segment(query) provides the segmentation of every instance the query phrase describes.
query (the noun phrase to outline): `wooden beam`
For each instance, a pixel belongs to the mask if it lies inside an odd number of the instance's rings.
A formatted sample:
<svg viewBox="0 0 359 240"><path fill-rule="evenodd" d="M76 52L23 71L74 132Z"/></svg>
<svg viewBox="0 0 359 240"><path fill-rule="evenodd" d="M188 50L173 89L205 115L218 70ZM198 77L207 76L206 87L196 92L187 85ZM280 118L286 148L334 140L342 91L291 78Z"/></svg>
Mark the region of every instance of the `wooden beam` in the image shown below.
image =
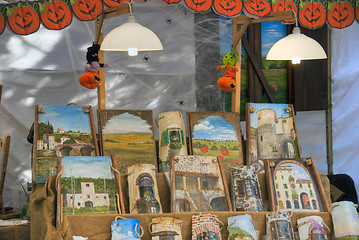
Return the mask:
<svg viewBox="0 0 359 240"><path fill-rule="evenodd" d="M118 6L110 8L105 9L102 14L95 22L95 39L94 43L97 44L101 45L101 44L103 40L103 23L105 19L114 17L120 15L124 14L131 13L132 5L132 4L127 3L129 4L122 4ZM99 71L99 75L101 80L101 84L99 85L97 89L98 93L98 109L106 109L106 101L105 78L105 74L104 67L100 67ZM99 63L103 66L104 62L104 53L103 51L99 51L98 55L99 59Z"/></svg>
<svg viewBox="0 0 359 240"><path fill-rule="evenodd" d="M261 18L255 19L249 17L245 15L241 15L237 17L237 24L243 24L250 19L252 23L258 23L274 21L293 20L295 20L295 14L292 10L288 10L286 11L272 12L269 14Z"/></svg>
<svg viewBox="0 0 359 240"><path fill-rule="evenodd" d="M232 108L232 112L236 112L240 113L240 103L241 83L241 44L239 44L240 39L239 38L238 42L235 40L232 41L232 46L237 50L239 54L238 56L238 60L236 64L236 66L238 69L238 71L236 73L236 78L235 76L236 81L236 85L235 90L232 94L232 105L231 103ZM237 36L240 34L237 32L240 32L243 27L238 31L238 25L236 21L237 21L235 17L233 20L233 39L235 39L235 36Z"/></svg>
<svg viewBox="0 0 359 240"><path fill-rule="evenodd" d="M232 46L235 47L238 45L240 40L244 34L249 25L252 23L253 19L249 18L246 18L244 22L242 28L241 26L239 31L235 33L233 31L233 36L234 38L232 42ZM238 27L237 23L236 26L232 26L237 29L237 25ZM236 18L236 21L238 21L240 20Z"/></svg>
<svg viewBox="0 0 359 240"><path fill-rule="evenodd" d="M247 53L248 57L252 63L257 75L269 98L272 103L277 103L277 101L262 71L262 69L260 65L257 60L253 51L250 47L250 45L248 41L245 36L241 38L242 42L242 43Z"/></svg>

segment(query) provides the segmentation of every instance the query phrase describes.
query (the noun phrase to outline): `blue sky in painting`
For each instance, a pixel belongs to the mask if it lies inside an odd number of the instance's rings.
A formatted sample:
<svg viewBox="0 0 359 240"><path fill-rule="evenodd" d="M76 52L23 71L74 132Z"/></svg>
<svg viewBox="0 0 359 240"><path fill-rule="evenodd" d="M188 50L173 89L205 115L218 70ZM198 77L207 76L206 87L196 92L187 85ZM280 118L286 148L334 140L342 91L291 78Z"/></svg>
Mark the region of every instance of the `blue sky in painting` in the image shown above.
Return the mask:
<svg viewBox="0 0 359 240"><path fill-rule="evenodd" d="M274 22L265 22L261 24L262 32L262 38L261 36L262 42L262 56L266 56L271 47L279 40L285 37L286 35L286 25L282 24L279 20Z"/></svg>
<svg viewBox="0 0 359 240"><path fill-rule="evenodd" d="M103 133L152 133L151 126L144 120L139 117L133 115L129 113L124 113L113 117L109 120L107 122L103 129Z"/></svg>
<svg viewBox="0 0 359 240"><path fill-rule="evenodd" d="M293 167L294 173L295 171L295 176L297 180L300 179L311 180L310 176L308 174L303 168L296 164L288 163L284 163L286 164L282 164L279 166L289 166Z"/></svg>
<svg viewBox="0 0 359 240"><path fill-rule="evenodd" d="M54 132L59 128L63 128L65 132L70 130L75 132L78 131L82 132L91 133L91 129L90 125L89 114L84 112L84 106L60 106L48 105L44 105L40 107L42 107L45 113L38 113L38 122L42 122L45 123L50 122L54 128Z"/></svg>
<svg viewBox="0 0 359 240"><path fill-rule="evenodd" d="M141 238L137 238L134 231L137 223L137 232L140 233L139 222L137 219L132 218L128 218L126 219L119 219L118 222L119 226L115 221L112 222L111 227L111 231L112 239L126 239L130 240L135 239L139 239Z"/></svg>
<svg viewBox="0 0 359 240"><path fill-rule="evenodd" d="M262 103L250 103L250 108L255 107L255 113L263 109L269 109L274 110L276 114L276 118L284 117L283 118L289 117L289 115L285 110L288 106L288 104L280 104ZM250 126L256 128L257 128L257 118L252 116L251 114L250 122Z"/></svg>
<svg viewBox="0 0 359 240"><path fill-rule="evenodd" d="M286 26L279 21L273 22L265 22L261 24L262 32L262 56L266 56L269 50L274 44L276 42L282 38L286 36ZM219 30L220 34L220 55L227 53L231 50L232 40L232 20L224 17L220 17L220 26ZM242 55L245 53L242 51Z"/></svg>
<svg viewBox="0 0 359 240"><path fill-rule="evenodd" d="M71 177L71 172L74 177L104 178L113 178L111 167L111 158L107 156L64 156L61 161L61 165L63 169L62 177ZM72 170L70 171L71 166Z"/></svg>
<svg viewBox="0 0 359 240"><path fill-rule="evenodd" d="M196 124L193 129L193 139L202 139L218 141L228 140L232 141L236 141L238 140L233 125L223 118L218 116L210 116L203 119L199 120Z"/></svg>

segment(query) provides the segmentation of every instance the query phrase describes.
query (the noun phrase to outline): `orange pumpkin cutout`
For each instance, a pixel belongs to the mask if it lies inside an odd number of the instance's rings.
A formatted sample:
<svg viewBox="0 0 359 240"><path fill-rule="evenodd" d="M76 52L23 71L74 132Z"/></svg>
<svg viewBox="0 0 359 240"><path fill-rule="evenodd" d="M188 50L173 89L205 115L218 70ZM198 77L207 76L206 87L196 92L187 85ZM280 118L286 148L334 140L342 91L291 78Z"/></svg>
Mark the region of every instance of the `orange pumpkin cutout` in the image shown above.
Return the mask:
<svg viewBox="0 0 359 240"><path fill-rule="evenodd" d="M5 19L1 12L0 13L0 34L4 31L5 27Z"/></svg>
<svg viewBox="0 0 359 240"><path fill-rule="evenodd" d="M308 28L313 29L321 27L325 24L326 18L326 12L322 4L318 2L311 2L301 3L299 9L299 20L303 26L307 27Z"/></svg>
<svg viewBox="0 0 359 240"><path fill-rule="evenodd" d="M343 1L339 1L341 2L337 2L329 3L328 6L327 17L327 21L329 25L335 28L343 28L348 26L352 24L354 20L355 14L354 9L350 4L350 3Z"/></svg>
<svg viewBox="0 0 359 240"><path fill-rule="evenodd" d="M244 0L243 6L244 4L244 9L247 15L252 16L262 17L270 13L271 11L271 3L265 0Z"/></svg>
<svg viewBox="0 0 359 240"><path fill-rule="evenodd" d="M111 7L115 7L121 5L123 3L130 2L130 0L103 0L103 2L104 2L106 6Z"/></svg>
<svg viewBox="0 0 359 240"><path fill-rule="evenodd" d="M213 0L213 8L216 13L223 16L227 17L231 17L239 15L241 13L243 5L241 0Z"/></svg>
<svg viewBox="0 0 359 240"><path fill-rule="evenodd" d="M66 5L63 1L59 0L49 0L48 2L42 3L39 2L39 6L40 14L42 21L43 25L47 28L53 30L60 30L70 25L72 21L72 14L71 10L68 5Z"/></svg>
<svg viewBox="0 0 359 240"><path fill-rule="evenodd" d="M289 10L293 10L295 13L296 16L298 13L298 12L297 8L293 2L294 1L288 0L290 1L284 0L272 0L272 10L273 12L277 12ZM294 23L295 21L295 19L291 20L285 20L281 22L283 23Z"/></svg>
<svg viewBox="0 0 359 240"><path fill-rule="evenodd" d="M35 32L39 29L40 23L40 18L38 14L29 3L24 4L20 2L15 5L10 6L12 7L6 6L6 13L8 25L11 30L16 34L23 35L27 35Z"/></svg>
<svg viewBox="0 0 359 240"><path fill-rule="evenodd" d="M164 2L168 4L173 4L178 3L182 0L161 0Z"/></svg>
<svg viewBox="0 0 359 240"><path fill-rule="evenodd" d="M197 12L205 12L209 10L212 4L212 1L214 0L185 0L185 4L191 9Z"/></svg>
<svg viewBox="0 0 359 240"><path fill-rule="evenodd" d="M102 13L103 9L103 5L101 0L70 0L70 3L72 7L72 9L75 15L79 20L86 21L94 20L96 18Z"/></svg>
<svg viewBox="0 0 359 240"><path fill-rule="evenodd" d="M82 86L90 89L94 89L95 88L101 84L101 80L99 74L95 72L87 72L83 74L79 77L79 82Z"/></svg>

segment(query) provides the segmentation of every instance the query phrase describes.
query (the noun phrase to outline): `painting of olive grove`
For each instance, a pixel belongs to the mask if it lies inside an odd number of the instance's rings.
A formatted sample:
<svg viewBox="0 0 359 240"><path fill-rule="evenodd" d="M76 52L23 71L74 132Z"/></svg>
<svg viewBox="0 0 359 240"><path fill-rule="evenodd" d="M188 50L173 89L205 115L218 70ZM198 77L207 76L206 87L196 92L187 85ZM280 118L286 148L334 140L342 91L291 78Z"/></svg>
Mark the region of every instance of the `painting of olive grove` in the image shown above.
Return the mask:
<svg viewBox="0 0 359 240"><path fill-rule="evenodd" d="M240 117L238 113L230 112L208 112L204 113L198 112L191 112L187 113L190 135L189 133L190 150L192 155L211 156L215 156L222 160L225 172L229 172L229 167L234 167L243 166L243 161L242 138L240 127Z"/></svg>
<svg viewBox="0 0 359 240"><path fill-rule="evenodd" d="M33 154L34 166L36 166L34 177L37 183L44 183L49 175L57 174L57 158L65 156L93 156L98 155L97 141L93 130L93 119L91 107L77 106L63 106L43 105L40 107L36 105L35 112L35 139L33 149Z"/></svg>
<svg viewBox="0 0 359 240"><path fill-rule="evenodd" d="M107 156L67 156L58 161L62 169L61 178L58 191L61 192L61 200L59 201L62 217L68 215L93 214L117 214L116 194L118 190L116 179L111 168L112 165L111 158Z"/></svg>

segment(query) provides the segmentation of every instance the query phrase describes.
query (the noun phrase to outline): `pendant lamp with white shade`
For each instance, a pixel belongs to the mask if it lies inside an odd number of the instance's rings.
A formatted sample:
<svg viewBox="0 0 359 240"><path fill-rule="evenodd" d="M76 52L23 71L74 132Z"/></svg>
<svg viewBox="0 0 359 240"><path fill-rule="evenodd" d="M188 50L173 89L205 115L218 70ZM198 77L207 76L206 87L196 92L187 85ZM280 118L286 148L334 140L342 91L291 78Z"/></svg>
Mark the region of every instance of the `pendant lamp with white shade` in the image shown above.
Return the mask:
<svg viewBox="0 0 359 240"><path fill-rule="evenodd" d="M276 42L269 51L267 55L266 60L291 60L293 64L299 64L301 60L326 59L327 55L322 47L318 42L311 38L301 33L296 18L296 25L293 30L292 34L290 34L284 38Z"/></svg>
<svg viewBox="0 0 359 240"><path fill-rule="evenodd" d="M129 56L136 56L138 53L138 51L152 51L163 50L163 46L160 40L154 32L138 23L135 22L135 18L132 14L132 9L129 3L130 11L130 15L128 18L127 22L109 32L104 39L101 45L100 50L107 51L127 51Z"/></svg>

